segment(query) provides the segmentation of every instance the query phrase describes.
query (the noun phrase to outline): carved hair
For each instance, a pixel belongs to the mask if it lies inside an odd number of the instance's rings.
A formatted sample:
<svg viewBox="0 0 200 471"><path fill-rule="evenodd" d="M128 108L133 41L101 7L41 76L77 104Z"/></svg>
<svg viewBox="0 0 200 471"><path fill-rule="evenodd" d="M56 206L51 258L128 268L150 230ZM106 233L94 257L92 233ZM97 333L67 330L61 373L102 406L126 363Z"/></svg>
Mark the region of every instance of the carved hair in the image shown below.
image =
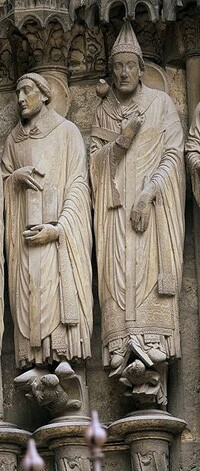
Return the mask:
<svg viewBox="0 0 200 471"><path fill-rule="evenodd" d="M19 84L21 80L27 79L31 80L36 84L39 89L47 98L46 102L47 104L50 103L51 99L51 90L50 86L46 80L40 75L36 73L26 73L19 78L17 82L17 86Z"/></svg>

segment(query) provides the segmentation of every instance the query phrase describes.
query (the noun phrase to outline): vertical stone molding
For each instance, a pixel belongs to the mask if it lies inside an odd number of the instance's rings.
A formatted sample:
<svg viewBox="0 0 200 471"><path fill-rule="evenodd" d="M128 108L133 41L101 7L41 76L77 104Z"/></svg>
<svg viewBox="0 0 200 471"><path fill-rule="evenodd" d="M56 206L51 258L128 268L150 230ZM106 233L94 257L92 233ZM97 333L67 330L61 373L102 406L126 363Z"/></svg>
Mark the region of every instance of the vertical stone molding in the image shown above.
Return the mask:
<svg viewBox="0 0 200 471"><path fill-rule="evenodd" d="M179 22L179 26L181 33L186 63L187 90L188 100L188 104L189 122L191 122L195 108L197 104L200 100L199 77L200 73L200 12L198 8L196 8L194 4L180 15Z"/></svg>
<svg viewBox="0 0 200 471"><path fill-rule="evenodd" d="M155 471L159 470L165 471L169 471L169 447L173 439L173 436L182 432L186 425L184 421L174 417L168 413L156 410L150 410L137 412L124 418L112 423L108 428L110 436L117 438L123 437L126 443L130 445L132 471Z"/></svg>

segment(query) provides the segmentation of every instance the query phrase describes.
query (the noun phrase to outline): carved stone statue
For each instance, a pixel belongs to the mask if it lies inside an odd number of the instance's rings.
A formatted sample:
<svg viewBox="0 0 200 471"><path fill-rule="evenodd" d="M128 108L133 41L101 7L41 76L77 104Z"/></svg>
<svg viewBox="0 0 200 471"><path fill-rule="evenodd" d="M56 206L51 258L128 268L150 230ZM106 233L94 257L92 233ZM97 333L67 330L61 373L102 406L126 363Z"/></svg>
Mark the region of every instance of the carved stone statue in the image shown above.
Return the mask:
<svg viewBox="0 0 200 471"><path fill-rule="evenodd" d="M181 285L184 230L184 196L185 190L183 148L183 135L178 115L170 97L164 92L147 88L141 82L144 66L141 50L130 23L126 21L113 47L110 59L113 83L111 89L101 80L98 86L98 93L102 100L96 111L92 132L91 155L91 176L93 191L100 305L102 312L102 336L104 356L103 361L105 366L111 365L111 375L120 375L122 381L128 388L128 393L137 398L156 400L161 405L166 405L166 375L167 361L171 358L180 356L179 322L178 317L178 299Z"/></svg>
<svg viewBox="0 0 200 471"><path fill-rule="evenodd" d="M28 73L20 78L17 83L17 95L21 120L7 138L2 163L5 197L6 237L6 250L8 266L10 303L14 324L16 365L21 368L33 365L45 366L49 363L70 360L74 358L86 358L91 355L90 340L92 324L91 263L90 265L91 244L90 199L88 181L86 156L82 138L76 126L56 113L48 104L51 100L51 93L49 85L43 77L34 73Z"/></svg>

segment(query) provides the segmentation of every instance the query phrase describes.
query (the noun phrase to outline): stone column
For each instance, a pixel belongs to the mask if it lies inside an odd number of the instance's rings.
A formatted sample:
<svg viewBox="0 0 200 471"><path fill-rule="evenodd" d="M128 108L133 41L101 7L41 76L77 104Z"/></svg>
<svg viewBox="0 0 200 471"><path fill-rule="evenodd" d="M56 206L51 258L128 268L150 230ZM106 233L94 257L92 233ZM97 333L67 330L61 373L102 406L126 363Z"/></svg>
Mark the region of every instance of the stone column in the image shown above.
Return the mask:
<svg viewBox="0 0 200 471"><path fill-rule="evenodd" d="M186 71L187 87L188 107L189 125L191 122L193 117L194 111L197 105L200 100L200 89L199 85L200 69L200 44L199 46L199 52L196 51L195 50L193 54L192 51L186 55Z"/></svg>
<svg viewBox="0 0 200 471"><path fill-rule="evenodd" d="M192 117L197 104L200 100L200 89L199 85L200 67L200 11L195 5L191 5L187 10L184 11L180 17L179 25L182 42L182 48L184 48L184 51L186 63L187 94L189 120L189 124L191 123Z"/></svg>
<svg viewBox="0 0 200 471"><path fill-rule="evenodd" d="M111 424L108 429L111 436L117 438L123 437L125 443L130 445L132 471L155 471L159 470L165 471L169 471L169 447L174 435L182 432L186 425L184 421L178 418L176 418L165 412L157 410L143 410L145 411L136 412Z"/></svg>
<svg viewBox="0 0 200 471"><path fill-rule="evenodd" d="M192 469L195 462L198 462L199 452L198 454L200 439L200 414L198 392L199 388L198 377L195 372L199 370L199 324L197 316L197 309L200 316L200 209L193 198L193 221L194 235L190 235L191 239L188 236L188 245L194 242L194 246L196 270L196 280L193 281L194 290L196 289L196 285L195 281L197 280L197 302L191 289L191 295L187 299L188 307L191 301L190 320L190 338L188 338L187 329L183 336L183 356L182 366L183 376L182 383L184 398L185 416L187 423L187 428L183 434L181 443L181 447L183 459L183 470ZM183 19L181 25L182 38L185 52L186 70L187 96L188 114L188 125L190 126L196 106L200 100L200 12L193 3L186 11L185 17ZM183 323L188 317L188 311L187 304L183 302ZM188 213L188 226L191 227L189 221L190 217ZM190 270L188 277L193 276ZM190 264L194 263L192 258ZM186 290L188 285L186 280ZM189 207L189 211L191 212L191 207Z"/></svg>
<svg viewBox="0 0 200 471"><path fill-rule="evenodd" d="M71 379L66 378L66 384L63 383L67 392L68 400L64 400L63 409L60 414L54 415L54 419L47 425L36 430L33 435L37 443L38 447L46 448L54 452L54 457L57 471L69 471L71 470L90 471L90 465L89 450L84 437L86 429L90 423L88 393L84 372L84 365L76 369L79 374L72 374ZM56 404L53 400L49 409L50 413L56 408ZM58 403L62 400L64 394L59 395L59 390L56 399ZM60 368L58 367L55 372ZM47 392L48 395L48 387Z"/></svg>
<svg viewBox="0 0 200 471"><path fill-rule="evenodd" d="M196 44L196 48L193 50L187 50L186 57L186 72L187 94L188 110L189 126L190 126L194 113L195 109L197 105L200 100L200 88L199 84L200 76L200 36L199 25L197 25L198 33L197 38L198 36L198 44ZM196 271L197 277L198 295L199 315L200 313L200 209L193 197L193 212L194 234L195 249Z"/></svg>
<svg viewBox="0 0 200 471"><path fill-rule="evenodd" d="M199 9L195 9L193 5L193 9L188 9L188 15L183 19L181 27L182 33L182 38L185 50L186 68L187 95L189 123L190 126L195 109L200 99L200 88L199 84L200 70L200 14ZM199 313L200 311L200 266L199 262L200 258L200 210L195 201L194 202L194 230L196 263L197 276L199 301Z"/></svg>
<svg viewBox="0 0 200 471"><path fill-rule="evenodd" d="M0 469L3 471L15 471L17 468L17 458L21 453L23 448L25 448L30 437L31 437L31 433L20 429L14 425L2 422L0 424Z"/></svg>
<svg viewBox="0 0 200 471"><path fill-rule="evenodd" d="M56 467L57 471L67 471L71 470L90 471L91 467L90 466L89 450L84 437L87 428L90 422L89 418L80 417L80 419L73 417L68 417L68 420L64 420L59 422L49 424L38 429L34 433L34 437L37 443L38 447L45 446L54 451Z"/></svg>

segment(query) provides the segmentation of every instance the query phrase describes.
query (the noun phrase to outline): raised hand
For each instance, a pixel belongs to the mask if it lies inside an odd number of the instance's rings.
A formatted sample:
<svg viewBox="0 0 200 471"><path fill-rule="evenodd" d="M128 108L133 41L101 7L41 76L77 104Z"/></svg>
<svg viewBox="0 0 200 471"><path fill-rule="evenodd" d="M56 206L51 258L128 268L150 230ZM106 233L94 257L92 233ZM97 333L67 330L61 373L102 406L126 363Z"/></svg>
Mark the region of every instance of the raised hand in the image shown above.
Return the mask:
<svg viewBox="0 0 200 471"><path fill-rule="evenodd" d="M120 148L124 150L128 150L132 144L132 140L139 130L141 126L141 120L139 116L134 115L129 119L124 119L121 124L121 133L115 142Z"/></svg>
<svg viewBox="0 0 200 471"><path fill-rule="evenodd" d="M141 126L141 120L139 116L134 115L129 119L124 119L121 124L121 130L122 128L121 134L126 138L128 138L132 140L139 130Z"/></svg>

